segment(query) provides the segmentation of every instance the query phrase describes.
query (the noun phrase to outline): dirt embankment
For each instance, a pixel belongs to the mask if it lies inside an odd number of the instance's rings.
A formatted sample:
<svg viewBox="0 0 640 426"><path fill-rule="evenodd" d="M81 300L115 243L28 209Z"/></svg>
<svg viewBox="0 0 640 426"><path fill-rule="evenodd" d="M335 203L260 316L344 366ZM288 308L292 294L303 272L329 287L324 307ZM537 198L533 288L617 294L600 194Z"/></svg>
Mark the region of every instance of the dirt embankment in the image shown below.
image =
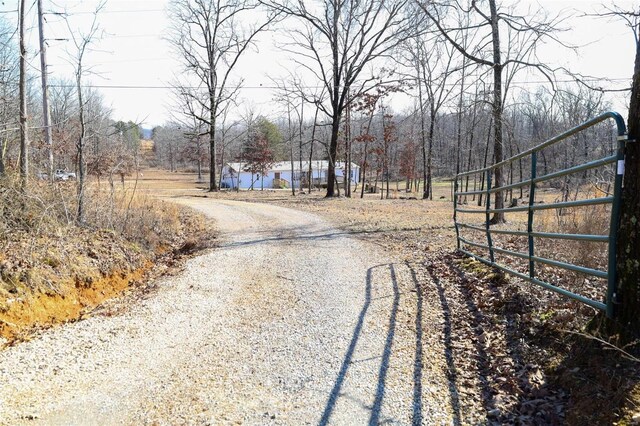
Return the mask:
<svg viewBox="0 0 640 426"><path fill-rule="evenodd" d="M47 226L27 230L17 229L7 232L0 241L0 346L28 338L37 329L81 318L101 303L134 288L144 286L150 277L163 272L186 254L211 245L214 238L213 227L200 215L186 208L156 200L146 199L129 208L128 227L122 227L117 231L94 226Z"/></svg>

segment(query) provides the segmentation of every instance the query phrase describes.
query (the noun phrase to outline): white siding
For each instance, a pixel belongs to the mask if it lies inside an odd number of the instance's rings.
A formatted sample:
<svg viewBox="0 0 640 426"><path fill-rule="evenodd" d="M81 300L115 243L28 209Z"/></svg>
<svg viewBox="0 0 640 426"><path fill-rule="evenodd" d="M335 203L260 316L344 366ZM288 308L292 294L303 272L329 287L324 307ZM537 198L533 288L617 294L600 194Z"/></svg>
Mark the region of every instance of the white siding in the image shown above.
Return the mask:
<svg viewBox="0 0 640 426"><path fill-rule="evenodd" d="M289 189L293 183L298 190L301 184L299 168L299 162L294 162L294 176L297 179L292 179L291 166L290 162L282 162L274 165L273 169L268 172L264 177L264 183L259 175L244 171L236 172L242 169L244 165L240 163L231 163L224 166L222 172L222 188L235 188L239 185L239 189L250 189L253 183L253 189L272 189L274 186L275 173L280 173L280 179L287 181ZM326 184L328 161L311 161L313 184L321 183ZM351 182L356 183L359 179L359 167L352 163ZM339 182L343 179L344 173L344 163L337 163L336 174ZM308 173L309 162L303 162L303 174Z"/></svg>

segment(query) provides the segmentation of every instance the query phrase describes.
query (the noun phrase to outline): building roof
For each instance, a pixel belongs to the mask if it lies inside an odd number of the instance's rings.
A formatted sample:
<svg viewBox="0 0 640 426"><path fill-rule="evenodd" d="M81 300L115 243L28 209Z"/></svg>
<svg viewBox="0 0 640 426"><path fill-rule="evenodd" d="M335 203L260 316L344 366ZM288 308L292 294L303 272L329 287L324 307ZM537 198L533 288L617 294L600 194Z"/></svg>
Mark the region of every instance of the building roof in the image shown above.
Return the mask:
<svg viewBox="0 0 640 426"><path fill-rule="evenodd" d="M291 161L285 161L276 163L268 170L275 172L291 172ZM327 170L330 162L326 160L315 160L310 162L313 170ZM246 163L235 162L231 163L227 163L226 165L235 171L244 170ZM308 171L309 167L309 161L302 161L302 171ZM342 162L336 162L336 169L344 169L346 163ZM300 161L294 161L294 171L300 171ZM352 162L351 165L352 169L359 169L359 166Z"/></svg>

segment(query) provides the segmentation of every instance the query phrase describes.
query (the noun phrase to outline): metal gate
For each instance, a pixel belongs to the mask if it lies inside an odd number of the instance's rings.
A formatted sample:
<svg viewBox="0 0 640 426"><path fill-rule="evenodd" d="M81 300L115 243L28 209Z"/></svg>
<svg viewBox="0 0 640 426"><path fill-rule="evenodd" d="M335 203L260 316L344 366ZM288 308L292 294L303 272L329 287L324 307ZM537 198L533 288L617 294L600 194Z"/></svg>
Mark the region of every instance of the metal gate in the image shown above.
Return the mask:
<svg viewBox="0 0 640 426"><path fill-rule="evenodd" d="M617 112L607 112L517 155L488 167L458 174L455 179L454 188L454 218L458 250L463 253L479 261L525 280L579 301L600 310L605 310L608 317L613 317L616 300L616 252L617 232L620 214L620 201L624 168L624 144L627 139L625 123L622 117ZM616 153L609 156L541 176L537 176L538 153L542 150L608 119L613 119L617 128L618 140ZM542 182L606 165L617 163L612 196L544 204L535 204L536 185ZM611 204L611 211L608 235L571 234L560 233L534 232L533 228L535 211L547 209L560 209L603 204ZM608 242L608 263L606 271L599 270L541 257L535 254L535 238L548 238L581 241ZM605 279L608 283L605 303L585 297L537 278L535 268L536 262ZM529 179L492 189L492 174L495 169L527 157L530 158L531 170ZM491 207L491 194L521 187L529 187L529 205L496 209ZM502 212L526 212L527 212L527 231L492 229L489 222L491 213ZM528 254L494 246L492 239L493 234L503 234L527 237ZM528 260L528 274L519 272L495 262L495 252ZM462 192L458 191L458 182L463 178L474 175L484 176L486 183L486 189ZM459 196L482 195L486 198L484 209L459 208ZM483 227L458 222L458 213L485 214L485 223ZM471 241L461 235L464 228L486 233L486 242ZM469 252L468 245L486 250L488 258Z"/></svg>

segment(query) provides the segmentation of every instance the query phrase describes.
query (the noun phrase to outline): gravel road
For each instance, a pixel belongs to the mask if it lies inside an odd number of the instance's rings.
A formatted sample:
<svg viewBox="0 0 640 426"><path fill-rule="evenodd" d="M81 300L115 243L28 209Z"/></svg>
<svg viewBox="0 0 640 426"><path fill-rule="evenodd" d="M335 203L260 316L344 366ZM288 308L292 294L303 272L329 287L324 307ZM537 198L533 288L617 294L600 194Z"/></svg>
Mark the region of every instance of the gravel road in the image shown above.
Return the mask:
<svg viewBox="0 0 640 426"><path fill-rule="evenodd" d="M0 424L333 424L447 424L451 422L447 385L441 372L441 349L435 350L437 335L430 329L441 320L416 290L418 285L407 266L393 259L380 248L338 230L312 214L270 205L196 198L178 200L215 220L220 231L220 247L187 262L183 273L158 280L156 292L111 315L103 314L42 332L35 339L0 351Z"/></svg>

